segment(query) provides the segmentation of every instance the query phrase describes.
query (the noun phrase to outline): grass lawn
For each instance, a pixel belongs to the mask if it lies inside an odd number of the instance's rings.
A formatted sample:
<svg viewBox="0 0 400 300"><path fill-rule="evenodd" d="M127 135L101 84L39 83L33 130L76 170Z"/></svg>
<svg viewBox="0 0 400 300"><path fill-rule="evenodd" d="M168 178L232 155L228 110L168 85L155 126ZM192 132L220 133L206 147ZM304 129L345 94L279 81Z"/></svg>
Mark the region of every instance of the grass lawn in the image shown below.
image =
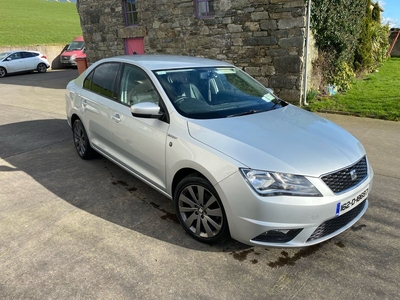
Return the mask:
<svg viewBox="0 0 400 300"><path fill-rule="evenodd" d="M312 101L308 107L311 111L332 112L340 112L365 117L379 118L387 120L400 121L400 58L389 58L379 70L379 72L373 73L361 79L355 80L352 88L347 92L343 94L338 94L331 97L325 97Z"/></svg>
<svg viewBox="0 0 400 300"><path fill-rule="evenodd" d="M0 46L18 46L41 45L63 45L70 42L76 36L82 35L79 18L75 3L60 2L41 0L0 0L1 13L0 24Z"/></svg>

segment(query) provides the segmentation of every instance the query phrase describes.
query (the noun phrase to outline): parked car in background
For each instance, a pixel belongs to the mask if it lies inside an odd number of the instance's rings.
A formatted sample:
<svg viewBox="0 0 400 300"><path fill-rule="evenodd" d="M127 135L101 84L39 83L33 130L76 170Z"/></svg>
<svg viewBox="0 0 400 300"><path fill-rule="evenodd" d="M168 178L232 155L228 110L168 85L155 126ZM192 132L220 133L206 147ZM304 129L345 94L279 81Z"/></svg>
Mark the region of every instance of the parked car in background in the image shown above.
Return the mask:
<svg viewBox="0 0 400 300"><path fill-rule="evenodd" d="M0 78L12 73L20 73L36 71L40 73L45 73L50 66L46 56L38 51L19 50L15 51L9 51L0 53Z"/></svg>
<svg viewBox="0 0 400 300"><path fill-rule="evenodd" d="M77 58L87 57L86 56L85 49L85 45L83 36L78 36L68 45L66 46L60 55L60 62L62 66L66 67L77 66L76 59Z"/></svg>
<svg viewBox="0 0 400 300"><path fill-rule="evenodd" d="M133 55L108 58L95 63L67 85L65 97L67 120L72 129L74 145L80 158L87 159L96 151L148 184L173 201L176 215L185 231L194 238L204 243L215 243L223 240L229 236L245 244L266 246L297 247L313 245L331 238L351 227L364 215L368 206L368 196L373 182L373 172L361 143L347 131L325 119L281 100L268 89L240 69L226 62L194 57L159 55Z"/></svg>

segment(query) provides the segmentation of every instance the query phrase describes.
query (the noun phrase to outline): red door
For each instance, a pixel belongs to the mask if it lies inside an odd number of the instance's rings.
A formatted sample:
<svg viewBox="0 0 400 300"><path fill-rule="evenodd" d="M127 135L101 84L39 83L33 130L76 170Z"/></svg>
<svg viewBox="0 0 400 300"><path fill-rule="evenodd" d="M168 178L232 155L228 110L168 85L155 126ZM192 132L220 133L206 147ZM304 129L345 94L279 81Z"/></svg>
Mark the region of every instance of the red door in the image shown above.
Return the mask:
<svg viewBox="0 0 400 300"><path fill-rule="evenodd" d="M139 37L137 38L129 38L125 39L125 52L127 55L138 54L144 54L144 46L143 37Z"/></svg>

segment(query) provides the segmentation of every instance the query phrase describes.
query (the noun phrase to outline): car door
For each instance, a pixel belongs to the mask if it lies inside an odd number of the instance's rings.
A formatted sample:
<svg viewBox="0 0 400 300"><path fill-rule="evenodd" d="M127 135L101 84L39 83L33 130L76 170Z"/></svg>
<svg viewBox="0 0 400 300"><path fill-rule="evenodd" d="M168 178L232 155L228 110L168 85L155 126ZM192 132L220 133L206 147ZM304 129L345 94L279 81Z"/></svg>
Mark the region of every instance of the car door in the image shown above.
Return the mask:
<svg viewBox="0 0 400 300"><path fill-rule="evenodd" d="M21 52L21 60L23 61L25 70L34 70L37 68L38 62L38 58L34 53L28 52Z"/></svg>
<svg viewBox="0 0 400 300"><path fill-rule="evenodd" d="M165 156L167 133L169 126L168 122L157 119L133 117L131 113L130 106L141 102L152 102L161 106L161 97L145 72L138 67L128 64L124 64L121 73L119 95L118 100L112 108L111 124L111 128L114 147L118 153L116 159L131 171L163 190L166 191L165 168Z"/></svg>
<svg viewBox="0 0 400 300"><path fill-rule="evenodd" d="M120 63L111 62L98 65L84 80L83 87L80 94L81 106L81 118L91 143L94 148L107 155L115 156L115 148L112 143L111 122L111 108L116 102L117 94L115 85L120 66Z"/></svg>
<svg viewBox="0 0 400 300"><path fill-rule="evenodd" d="M5 63L7 70L8 73L20 72L25 70L24 62L23 61L21 56L21 52L15 52L8 56Z"/></svg>

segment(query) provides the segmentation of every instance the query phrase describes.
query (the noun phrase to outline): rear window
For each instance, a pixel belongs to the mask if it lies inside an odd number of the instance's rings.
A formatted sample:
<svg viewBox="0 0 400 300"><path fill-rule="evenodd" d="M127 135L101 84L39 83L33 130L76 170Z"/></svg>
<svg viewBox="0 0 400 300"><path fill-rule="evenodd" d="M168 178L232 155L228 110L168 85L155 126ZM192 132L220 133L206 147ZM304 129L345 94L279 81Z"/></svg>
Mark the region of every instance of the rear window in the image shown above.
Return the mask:
<svg viewBox="0 0 400 300"><path fill-rule="evenodd" d="M83 86L86 89L90 90L95 93L111 99L117 99L117 94L116 79L119 71L120 63L104 63L95 68L89 75L85 78Z"/></svg>

